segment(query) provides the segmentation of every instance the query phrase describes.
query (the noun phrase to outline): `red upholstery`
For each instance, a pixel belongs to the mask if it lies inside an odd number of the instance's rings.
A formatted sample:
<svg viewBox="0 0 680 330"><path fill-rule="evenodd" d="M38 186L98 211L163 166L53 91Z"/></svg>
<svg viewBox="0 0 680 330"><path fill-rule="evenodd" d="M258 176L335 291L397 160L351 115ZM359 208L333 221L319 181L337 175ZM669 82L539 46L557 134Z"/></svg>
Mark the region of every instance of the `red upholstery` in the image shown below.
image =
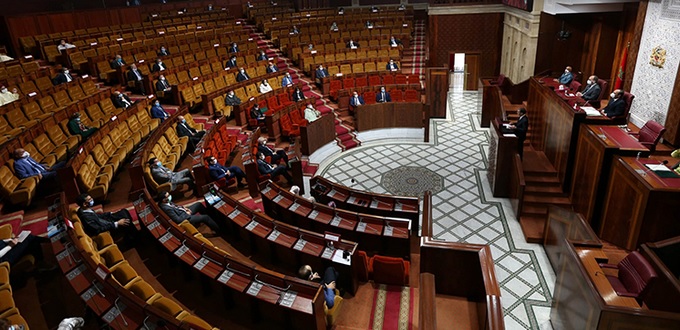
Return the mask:
<svg viewBox="0 0 680 330"><path fill-rule="evenodd" d="M282 107L288 106L289 105L293 103L288 94L286 93L282 93L277 96L279 105Z"/></svg>
<svg viewBox="0 0 680 330"><path fill-rule="evenodd" d="M388 85L395 84L395 79L394 75L390 74L388 74L383 76L383 84Z"/></svg>
<svg viewBox="0 0 680 330"><path fill-rule="evenodd" d="M299 125L293 123L289 115L284 115L280 117L280 122L282 133L282 135L290 137L299 136L300 132L299 127Z"/></svg>
<svg viewBox="0 0 680 330"><path fill-rule="evenodd" d="M628 117L632 103L635 97L636 96L632 94L627 92L624 92L623 95L623 99L626 104L626 109L623 115L619 117L614 117L617 118L628 118Z"/></svg>
<svg viewBox="0 0 680 330"><path fill-rule="evenodd" d="M389 91L391 98L393 102L401 102L405 99L404 98L402 90L396 89L394 89Z"/></svg>
<svg viewBox="0 0 680 330"><path fill-rule="evenodd" d="M357 88L364 87L368 86L368 81L366 76L361 76L363 77L357 77L355 81L355 87Z"/></svg>
<svg viewBox="0 0 680 330"><path fill-rule="evenodd" d="M380 77L381 76L375 75L371 75L369 78L369 85L372 86L378 86L382 84Z"/></svg>
<svg viewBox="0 0 680 330"><path fill-rule="evenodd" d="M344 79L343 80L343 88L347 89L348 88L353 88L355 87L355 83L354 78L346 78Z"/></svg>
<svg viewBox="0 0 680 330"><path fill-rule="evenodd" d="M372 104L376 103L376 93L373 91L368 91L362 94L365 102L365 104Z"/></svg>
<svg viewBox="0 0 680 330"><path fill-rule="evenodd" d="M373 270L373 281L377 283L383 284L405 286L409 286L409 278L410 262L399 258L374 255L368 268Z"/></svg>
<svg viewBox="0 0 680 330"><path fill-rule="evenodd" d="M303 126L307 123L304 117L301 113L300 109L295 109L291 111L290 110L289 116L290 114L291 121L299 126Z"/></svg>
<svg viewBox="0 0 680 330"><path fill-rule="evenodd" d="M407 75L407 80L408 84L419 84L420 82L420 77L417 75L409 75L408 77Z"/></svg>
<svg viewBox="0 0 680 330"><path fill-rule="evenodd" d="M497 85L501 86L503 83L505 79L505 75L504 74L500 74L495 82L493 82L491 83Z"/></svg>
<svg viewBox="0 0 680 330"><path fill-rule="evenodd" d="M420 98L417 91L409 89L405 91L405 95L404 97L406 102L419 102L420 100Z"/></svg>
<svg viewBox="0 0 680 330"><path fill-rule="evenodd" d="M397 74L395 78L395 84L407 84L407 80L406 76L402 74Z"/></svg>
<svg viewBox="0 0 680 330"><path fill-rule="evenodd" d="M570 84L569 87L570 90L575 93L576 91L577 93L580 89L582 84L574 79Z"/></svg>
<svg viewBox="0 0 680 330"><path fill-rule="evenodd" d="M263 99L258 102L259 109L263 109L268 107L267 100L265 99ZM267 109L268 111L272 109Z"/></svg>
<svg viewBox="0 0 680 330"><path fill-rule="evenodd" d="M370 259L365 251L357 250L357 261L356 263L358 280L366 282L371 278L372 269L370 267Z"/></svg>
<svg viewBox="0 0 680 330"><path fill-rule="evenodd" d="M267 99L267 105L269 110L274 111L278 111L282 108L279 104L277 97L273 96L268 98Z"/></svg>
<svg viewBox="0 0 680 330"><path fill-rule="evenodd" d="M633 251L627 256L617 265L605 264L600 264L600 267L618 269L618 277L608 275L606 276L614 289L619 296L623 296L636 298L639 304L642 304L646 294L653 283L657 278L657 274L652 265L637 251Z"/></svg>
<svg viewBox="0 0 680 330"><path fill-rule="evenodd" d="M646 147L652 152L654 152L657 144L663 135L666 129L662 125L657 122L650 120L641 128L639 132L631 135L637 136L639 142Z"/></svg>
<svg viewBox="0 0 680 330"><path fill-rule="evenodd" d="M337 96L338 90L342 89L342 81L340 80L331 80L330 85L330 93L331 97L336 98L337 98Z"/></svg>
<svg viewBox="0 0 680 330"><path fill-rule="evenodd" d="M597 83L601 89L601 91L597 101L590 102L592 105L598 108L601 106L601 100L603 100L608 94L608 82L604 80L600 79L598 79Z"/></svg>

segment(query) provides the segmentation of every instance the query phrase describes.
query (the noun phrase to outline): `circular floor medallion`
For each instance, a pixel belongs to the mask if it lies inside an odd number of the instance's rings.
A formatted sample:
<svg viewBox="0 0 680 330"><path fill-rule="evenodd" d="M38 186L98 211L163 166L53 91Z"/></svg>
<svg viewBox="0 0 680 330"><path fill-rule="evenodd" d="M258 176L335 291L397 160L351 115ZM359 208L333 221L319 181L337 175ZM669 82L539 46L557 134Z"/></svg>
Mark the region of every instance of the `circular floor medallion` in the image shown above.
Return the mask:
<svg viewBox="0 0 680 330"><path fill-rule="evenodd" d="M434 195L444 189L444 178L427 168L415 166L403 166L391 170L382 175L381 184L389 193L396 195L415 196L422 196L426 190L430 190Z"/></svg>

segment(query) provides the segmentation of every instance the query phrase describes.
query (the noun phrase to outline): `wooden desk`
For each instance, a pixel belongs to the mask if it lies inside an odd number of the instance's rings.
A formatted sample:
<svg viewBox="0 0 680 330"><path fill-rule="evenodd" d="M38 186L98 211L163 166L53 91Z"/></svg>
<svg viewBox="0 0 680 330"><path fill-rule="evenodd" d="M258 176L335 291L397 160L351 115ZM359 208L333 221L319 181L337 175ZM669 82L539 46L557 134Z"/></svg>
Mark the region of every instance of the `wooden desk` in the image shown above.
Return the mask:
<svg viewBox="0 0 680 330"><path fill-rule="evenodd" d="M334 127L335 123L335 116L331 114L326 114L313 122L301 127L300 128L300 134L301 150L303 155L310 155L319 148L335 140L335 131Z"/></svg>
<svg viewBox="0 0 680 330"><path fill-rule="evenodd" d="M575 156L570 198L575 211L582 214L594 230L598 231L600 227L600 218L605 195L608 184L610 171L614 155L625 156L634 156L639 153L644 157L648 156L650 151L624 130L616 126L582 125L579 131L578 143Z"/></svg>
<svg viewBox="0 0 680 330"><path fill-rule="evenodd" d="M355 124L357 131L364 131L381 128L404 127L420 128L424 127L424 115L423 104L419 102L408 103L391 102L387 103L380 103L363 105L356 108L354 112Z"/></svg>
<svg viewBox="0 0 680 330"><path fill-rule="evenodd" d="M491 136L489 140L490 142L489 146L488 159L489 164L488 168L487 177L489 179L492 189L493 197L508 197L510 194L510 184L511 176L509 172L513 167L512 163L515 156L518 152L518 138L513 134L504 134L501 129L503 124L501 118L497 117L492 120L492 124L489 130Z"/></svg>
<svg viewBox="0 0 680 330"><path fill-rule="evenodd" d="M617 306L633 308L641 308L634 298L621 296L617 295L598 263L601 262L606 263L608 259L607 255L600 249L580 248L576 248L579 257L590 279L598 292L606 304L612 306Z"/></svg>
<svg viewBox="0 0 680 330"><path fill-rule="evenodd" d="M662 240L680 235L680 215L678 208L680 197L680 178L661 178L655 173L647 168L644 164L660 164L655 160L646 158L624 157L615 156L612 167L603 208L602 224L599 233L601 238L628 250L634 250L642 243Z"/></svg>

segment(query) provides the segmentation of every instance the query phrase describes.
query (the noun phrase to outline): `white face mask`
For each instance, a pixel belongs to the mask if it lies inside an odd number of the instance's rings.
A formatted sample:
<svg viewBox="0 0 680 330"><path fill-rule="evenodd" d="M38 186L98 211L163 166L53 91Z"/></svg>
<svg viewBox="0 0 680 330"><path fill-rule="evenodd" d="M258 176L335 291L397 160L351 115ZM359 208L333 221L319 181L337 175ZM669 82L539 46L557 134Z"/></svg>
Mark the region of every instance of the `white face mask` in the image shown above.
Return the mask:
<svg viewBox="0 0 680 330"><path fill-rule="evenodd" d="M611 93L610 96L613 100L615 97L615 93Z"/></svg>
<svg viewBox="0 0 680 330"><path fill-rule="evenodd" d="M589 85L591 85L593 82L590 80L588 80L587 83Z"/></svg>
<svg viewBox="0 0 680 330"><path fill-rule="evenodd" d="M8 89L6 88L2 88L0 91L0 92L5 93L9 92L8 91Z"/></svg>
<svg viewBox="0 0 680 330"><path fill-rule="evenodd" d="M70 72L67 70L63 72L65 73L63 74L67 74Z"/></svg>
<svg viewBox="0 0 680 330"><path fill-rule="evenodd" d="M23 155L22 153L22 158L26 158L30 157L30 153L26 151L24 151Z"/></svg>
<svg viewBox="0 0 680 330"><path fill-rule="evenodd" d="M568 73L569 73L569 70L566 70L563 72Z"/></svg>

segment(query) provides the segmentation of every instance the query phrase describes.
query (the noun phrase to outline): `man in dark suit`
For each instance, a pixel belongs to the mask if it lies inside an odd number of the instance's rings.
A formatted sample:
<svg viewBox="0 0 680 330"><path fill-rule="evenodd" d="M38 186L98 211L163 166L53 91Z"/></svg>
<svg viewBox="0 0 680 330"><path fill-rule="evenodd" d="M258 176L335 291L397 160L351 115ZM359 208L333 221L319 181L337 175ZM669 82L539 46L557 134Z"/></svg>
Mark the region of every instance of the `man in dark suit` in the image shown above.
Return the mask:
<svg viewBox="0 0 680 330"><path fill-rule="evenodd" d="M315 73L316 78L321 78L328 77L329 75L328 70L323 67L323 65L319 65Z"/></svg>
<svg viewBox="0 0 680 330"><path fill-rule="evenodd" d="M274 182L276 177L281 175L285 177L289 185L293 185L293 180L291 176L287 171L287 167L283 165L274 166L270 164L265 161L265 155L259 151L257 155L257 160L258 170L261 175L269 174Z"/></svg>
<svg viewBox="0 0 680 330"><path fill-rule="evenodd" d="M251 109L250 112L250 118L255 119L259 122L263 122L265 120L265 116L264 115L260 109L258 104L256 102Z"/></svg>
<svg viewBox="0 0 680 330"><path fill-rule="evenodd" d="M387 91L386 93L385 87L381 87L381 88L380 92L376 94L376 102L381 103L392 102L390 94Z"/></svg>
<svg viewBox="0 0 680 330"><path fill-rule="evenodd" d="M167 182L171 182L171 190L173 191L180 185L186 184L190 190L193 190L195 181L190 170L188 169L183 169L177 172L175 172L164 166L157 158L153 157L147 161L152 177L157 183L162 184Z"/></svg>
<svg viewBox="0 0 680 330"><path fill-rule="evenodd" d="M120 108L125 109L129 108L133 103L129 97L125 94L120 92L121 91L114 91L111 97L112 101L112 102L116 108Z"/></svg>
<svg viewBox="0 0 680 330"><path fill-rule="evenodd" d="M157 58L153 66L152 67L152 72L158 72L166 70L165 64L164 64L160 58Z"/></svg>
<svg viewBox="0 0 680 330"><path fill-rule="evenodd" d="M225 177L227 181L236 176L238 188L242 188L246 186L246 183L244 181L246 177L245 173L237 166L232 166L228 167L218 163L216 158L211 156L206 158L209 168L209 175L215 181Z"/></svg>
<svg viewBox="0 0 680 330"><path fill-rule="evenodd" d="M609 102L606 107L601 110L603 114L610 118L623 115L625 112L627 106L625 100L623 100L623 90L618 89L610 94L610 98Z"/></svg>
<svg viewBox="0 0 680 330"><path fill-rule="evenodd" d="M187 151L192 154L193 152L200 141L205 134L205 131L198 131L189 125L186 120L183 116L178 116L178 122L176 128L178 137L182 137L187 136L189 140Z"/></svg>
<svg viewBox="0 0 680 330"><path fill-rule="evenodd" d="M227 94L225 98L225 105L232 106L238 105L241 104L241 101L239 97L234 94L236 93L232 90L230 90Z"/></svg>
<svg viewBox="0 0 680 330"><path fill-rule="evenodd" d="M402 44L402 42L394 37L395 36L391 36L389 42L389 46L392 47L396 47Z"/></svg>
<svg viewBox="0 0 680 330"><path fill-rule="evenodd" d="M133 81L138 91L141 95L146 95L145 90L143 84L143 77L142 73L138 70L135 64L131 64L130 69L127 73L127 80L129 81Z"/></svg>
<svg viewBox="0 0 680 330"><path fill-rule="evenodd" d="M266 55L265 51L261 51L259 55L256 57L256 61L264 61L268 60L268 56Z"/></svg>
<svg viewBox="0 0 680 330"><path fill-rule="evenodd" d="M273 73L278 72L278 67L271 62L270 61L266 69L267 74L268 73Z"/></svg>
<svg viewBox="0 0 680 330"><path fill-rule="evenodd" d="M159 101L157 100L156 100L153 105L150 112L152 118L155 118L160 119L161 123L162 122L171 116L162 108L162 107Z"/></svg>
<svg viewBox="0 0 680 330"><path fill-rule="evenodd" d="M347 48L350 49L355 49L360 47L361 46L357 43L352 40L354 39L350 39L350 40L347 44Z"/></svg>
<svg viewBox="0 0 680 330"><path fill-rule="evenodd" d="M283 78L282 77L281 86L284 87L288 87L293 85L293 81L291 76L289 72L286 72Z"/></svg>
<svg viewBox="0 0 680 330"><path fill-rule="evenodd" d="M363 97L361 96L355 91L350 99L350 105L353 107L357 107L365 104Z"/></svg>
<svg viewBox="0 0 680 330"><path fill-rule="evenodd" d="M236 78L237 82L240 82L248 80L252 79L250 77L243 67L241 67L238 74Z"/></svg>
<svg viewBox="0 0 680 330"><path fill-rule="evenodd" d="M231 53L235 53L239 52L239 49L236 43L234 42L229 49L230 54Z"/></svg>
<svg viewBox="0 0 680 330"><path fill-rule="evenodd" d="M294 102L297 102L301 100L305 100L306 98L300 88L296 86L294 91L292 95L292 98Z"/></svg>
<svg viewBox="0 0 680 330"><path fill-rule="evenodd" d="M161 46L161 47L157 54L160 57L165 56L169 56L170 54L170 52L163 46Z"/></svg>
<svg viewBox="0 0 680 330"><path fill-rule="evenodd" d="M569 85L573 79L572 68L571 66L567 66L565 69L564 73L557 79L554 80L562 85Z"/></svg>
<svg viewBox="0 0 680 330"><path fill-rule="evenodd" d="M14 237L8 239L0 240L0 263L7 262L12 266L14 266L19 263L23 263L21 261L24 256L29 255L33 256L37 263L37 270L40 272L45 272L55 270L56 266L45 262L44 259L42 249L42 243L47 243L49 242L47 238L39 237L29 234L20 242L18 238ZM15 325L13 329L23 329L23 326L20 327ZM12 329L10 326L5 329Z"/></svg>
<svg viewBox="0 0 680 330"><path fill-rule="evenodd" d="M165 75L159 75L159 79L156 83L156 91L161 92L170 92L172 89L172 87L164 76Z"/></svg>
<svg viewBox="0 0 680 330"><path fill-rule="evenodd" d="M77 214L87 234L91 236L94 236L104 232L119 231L123 233L127 241L132 242L137 233L137 229L131 221L132 218L128 210L124 208L116 212L112 212L96 213L92 208L94 205L94 199L89 195L85 193L80 195L75 199L78 205Z"/></svg>
<svg viewBox="0 0 680 330"><path fill-rule="evenodd" d="M114 59L111 63L110 65L112 69L116 69L122 67L126 65L126 62L122 59L121 55L116 55Z"/></svg>
<svg viewBox="0 0 680 330"><path fill-rule="evenodd" d="M267 146L266 141L267 143L267 138L261 136L258 140L258 152L263 154L271 159L271 163L278 164L280 160L284 160L284 163L287 167L289 159L287 153L283 150L274 150Z"/></svg>
<svg viewBox="0 0 680 330"><path fill-rule="evenodd" d="M526 114L526 108L520 108L516 113L520 116L516 123L510 127L514 132L518 139L518 152L521 158L523 157L524 141L525 141L529 123Z"/></svg>
<svg viewBox="0 0 680 330"><path fill-rule="evenodd" d="M237 67L238 66L236 60L236 56L234 55L232 55L228 61L226 63L226 67L229 68Z"/></svg>
<svg viewBox="0 0 680 330"><path fill-rule="evenodd" d="M304 265L298 270L298 275L301 279L309 281L318 281L322 284L324 289L326 306L330 309L334 306L336 284L339 274L333 267L327 267L324 272L324 276L322 278L316 271L315 273L310 265Z"/></svg>
<svg viewBox="0 0 680 330"><path fill-rule="evenodd" d="M57 75L54 80L55 81L55 85L57 85L70 82L74 80L73 76L70 73L69 69L65 67L63 69L62 67L62 72Z"/></svg>
<svg viewBox="0 0 680 330"><path fill-rule="evenodd" d="M200 226L200 224L206 224L213 232L205 237L217 236L220 229L217 223L207 214L207 210L201 202L197 202L189 206L188 208L172 203L172 196L167 192L160 192L157 197L157 200L162 211L175 223L179 224L185 220L187 220L196 227Z"/></svg>
<svg viewBox="0 0 680 330"><path fill-rule="evenodd" d="M389 63L386 66L386 70L391 71L398 71L399 69L398 65L393 61L395 60L390 59Z"/></svg>
<svg viewBox="0 0 680 330"><path fill-rule="evenodd" d="M589 102L598 101L601 91L601 89L597 82L599 79L597 76L593 75L588 78L586 88L584 88L583 92L577 92L576 95L581 97L585 100Z"/></svg>

